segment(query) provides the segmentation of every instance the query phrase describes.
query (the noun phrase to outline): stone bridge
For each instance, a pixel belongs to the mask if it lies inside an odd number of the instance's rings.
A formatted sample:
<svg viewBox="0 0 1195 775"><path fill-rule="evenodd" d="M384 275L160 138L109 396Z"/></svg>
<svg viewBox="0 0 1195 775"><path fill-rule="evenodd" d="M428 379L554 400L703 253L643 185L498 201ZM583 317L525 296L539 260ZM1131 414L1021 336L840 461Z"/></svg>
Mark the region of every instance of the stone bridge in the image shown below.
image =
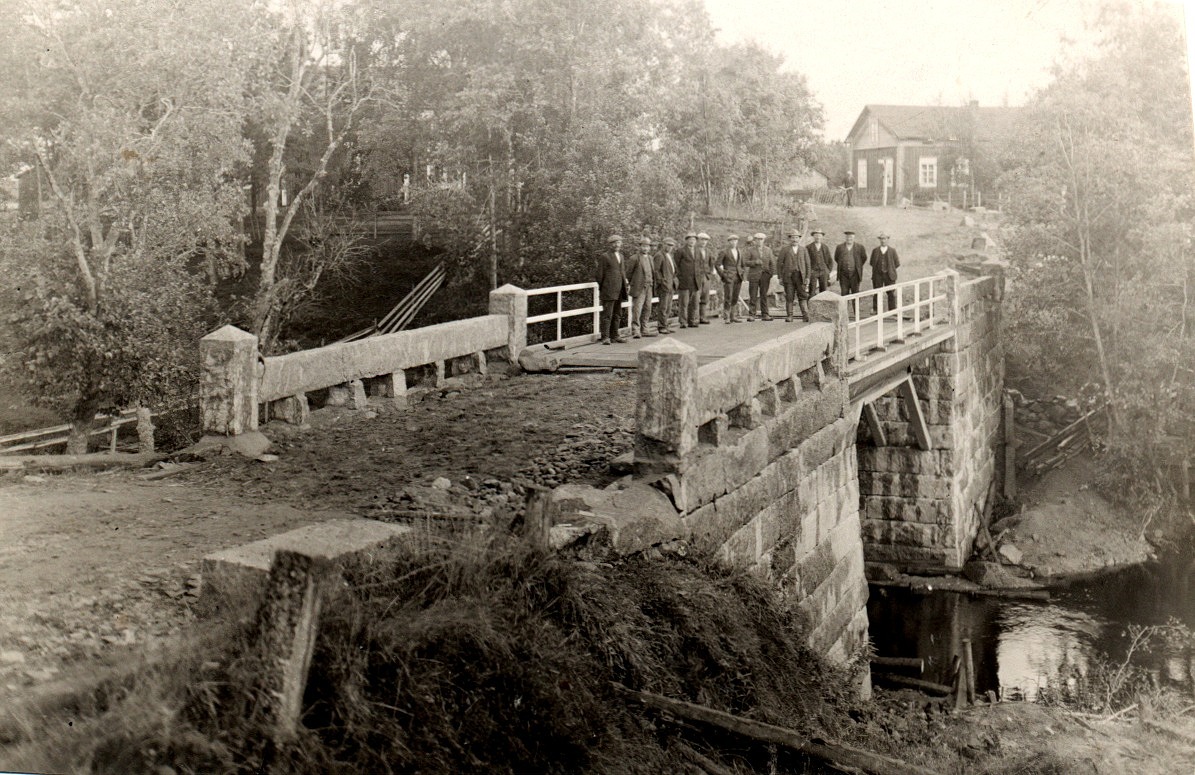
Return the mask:
<svg viewBox="0 0 1195 775"><path fill-rule="evenodd" d="M634 480L667 492L688 541L769 577L792 599L818 652L842 660L862 642L867 633L865 561L892 563L910 570L961 568L971 552L983 504L1003 471L1000 444L1004 354L999 337L1003 276L999 265L985 263L974 278L950 272L897 285L895 308L875 312L881 292L869 291L845 297L827 291L810 300L811 323L701 327L661 340L644 339L609 347L587 344L562 352L565 363L613 365L638 368L637 432L634 449ZM559 332L561 316L593 313L593 308L528 317L528 292L507 285L491 294L490 315L272 358L259 358L254 337L229 326L206 337L201 348L204 365L201 406L205 432L226 437L254 432L260 407L298 423L307 413L306 392L333 387L347 404L364 407L367 392L401 404L412 379L438 381L461 371L483 371L496 359L513 363L526 347L528 324L555 323Z"/></svg>

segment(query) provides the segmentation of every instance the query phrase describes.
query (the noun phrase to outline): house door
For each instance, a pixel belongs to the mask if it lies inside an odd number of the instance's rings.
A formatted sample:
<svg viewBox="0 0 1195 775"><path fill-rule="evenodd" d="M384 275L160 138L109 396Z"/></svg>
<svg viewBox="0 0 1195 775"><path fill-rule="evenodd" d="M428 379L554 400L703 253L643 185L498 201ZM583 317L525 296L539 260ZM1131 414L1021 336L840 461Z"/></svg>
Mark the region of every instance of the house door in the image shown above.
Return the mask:
<svg viewBox="0 0 1195 775"><path fill-rule="evenodd" d="M894 187L894 178L893 173L894 167L892 158L884 158L880 160L882 171L883 200L882 205L887 206L889 197L889 189ZM893 190L893 197L895 192Z"/></svg>

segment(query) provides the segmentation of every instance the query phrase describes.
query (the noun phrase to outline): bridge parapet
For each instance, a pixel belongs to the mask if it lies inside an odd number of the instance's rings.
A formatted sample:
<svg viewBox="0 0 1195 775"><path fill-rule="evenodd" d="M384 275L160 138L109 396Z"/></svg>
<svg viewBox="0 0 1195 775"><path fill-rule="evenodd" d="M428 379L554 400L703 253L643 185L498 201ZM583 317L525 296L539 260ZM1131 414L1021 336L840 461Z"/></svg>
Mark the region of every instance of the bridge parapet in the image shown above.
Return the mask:
<svg viewBox="0 0 1195 775"><path fill-rule="evenodd" d="M749 567L774 581L784 593L791 595L812 648L832 658L843 659L867 638L866 600L854 449L854 422L849 416L849 386L840 366L841 326L823 320L698 369L695 349L670 337L640 350L635 470L638 477L659 480L670 492L693 543L699 548L718 552L726 561Z"/></svg>
<svg viewBox="0 0 1195 775"><path fill-rule="evenodd" d="M202 368L200 403L204 434L234 436L254 431L258 428L259 404L265 404L273 417L301 424L308 415L308 392L330 389L329 403L341 403L353 408L364 408L369 394L400 405L405 404L409 371L438 385L445 378L470 371L485 373L492 359L517 363L518 354L526 345L527 292L508 284L490 293L491 314L275 356L261 357L256 336L228 325L200 340Z"/></svg>

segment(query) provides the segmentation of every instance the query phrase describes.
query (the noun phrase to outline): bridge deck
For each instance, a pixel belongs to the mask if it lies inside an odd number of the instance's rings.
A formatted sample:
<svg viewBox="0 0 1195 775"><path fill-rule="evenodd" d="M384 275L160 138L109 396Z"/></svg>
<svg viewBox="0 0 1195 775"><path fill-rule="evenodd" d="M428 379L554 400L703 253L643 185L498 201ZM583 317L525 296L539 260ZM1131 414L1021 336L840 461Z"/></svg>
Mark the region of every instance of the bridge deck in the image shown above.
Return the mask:
<svg viewBox="0 0 1195 775"><path fill-rule="evenodd" d="M769 322L760 321L726 324L717 319L696 328L674 329L673 337L697 349L699 366L709 363L807 326L804 322L785 323L781 316ZM886 351L874 350L878 329L875 323L865 321L860 331L861 349L872 351L866 358L851 361L848 366L848 375L852 383L866 380L878 372L901 366L924 350L940 342L952 333L949 327L941 324L916 336L910 334L903 343L888 342ZM626 343L606 345L594 342L565 350L562 366L636 368L638 350L661 340L657 337L631 339L628 335Z"/></svg>
<svg viewBox="0 0 1195 775"><path fill-rule="evenodd" d="M699 366L715 361L805 326L803 322L785 323L782 317L769 322L760 321L726 324L716 318L708 325L700 325L696 328L674 329L673 337L697 349ZM595 342L567 350L562 364L568 366L604 366L620 368L636 368L638 349L660 341L659 337L632 339L628 336L626 343L605 345Z"/></svg>

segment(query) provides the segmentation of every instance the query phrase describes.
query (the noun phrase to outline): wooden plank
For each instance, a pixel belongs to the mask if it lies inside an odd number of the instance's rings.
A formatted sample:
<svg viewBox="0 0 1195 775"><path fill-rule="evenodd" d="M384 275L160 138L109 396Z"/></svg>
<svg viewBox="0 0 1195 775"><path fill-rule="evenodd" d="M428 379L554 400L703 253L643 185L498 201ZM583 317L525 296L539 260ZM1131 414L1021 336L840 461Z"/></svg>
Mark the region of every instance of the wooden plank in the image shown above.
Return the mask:
<svg viewBox="0 0 1195 775"><path fill-rule="evenodd" d="M1017 445L1014 402L1008 394L1003 396L1002 407L1004 453L1003 466L1003 494L1006 499L1015 500L1017 493L1016 470L1016 449Z"/></svg>
<svg viewBox="0 0 1195 775"><path fill-rule="evenodd" d="M896 387L904 401L914 436L920 449L925 450L931 449L931 441L927 423L923 414L911 375Z"/></svg>
<svg viewBox="0 0 1195 775"><path fill-rule="evenodd" d="M863 405L862 412L876 446L879 447L884 447L888 446L886 436L875 409L873 403L868 403Z"/></svg>
<svg viewBox="0 0 1195 775"><path fill-rule="evenodd" d="M932 775L933 771L889 757L837 743L811 740L790 729L738 716L701 705L682 701L651 693L631 690L615 682L614 687L620 693L653 709L666 712L688 721L702 723L757 742L781 746L842 767L854 767L861 771L875 775Z"/></svg>

